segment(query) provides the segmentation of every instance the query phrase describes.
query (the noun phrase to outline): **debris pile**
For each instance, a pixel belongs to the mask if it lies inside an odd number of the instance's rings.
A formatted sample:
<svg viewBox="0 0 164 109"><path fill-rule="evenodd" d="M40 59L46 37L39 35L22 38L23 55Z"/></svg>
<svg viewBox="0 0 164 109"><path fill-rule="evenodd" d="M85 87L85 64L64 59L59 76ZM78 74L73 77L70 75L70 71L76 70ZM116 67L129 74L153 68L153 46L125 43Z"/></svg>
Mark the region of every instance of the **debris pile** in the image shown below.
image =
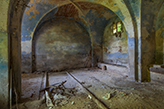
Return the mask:
<svg viewBox="0 0 164 109"><path fill-rule="evenodd" d="M63 106L69 103L69 98L70 100L71 96L74 96L77 91L75 88L67 88L63 85L68 81L62 81L64 82L57 83L44 88L45 89L40 90L40 93L44 91L45 93L45 95L44 95L47 107L62 106Z"/></svg>

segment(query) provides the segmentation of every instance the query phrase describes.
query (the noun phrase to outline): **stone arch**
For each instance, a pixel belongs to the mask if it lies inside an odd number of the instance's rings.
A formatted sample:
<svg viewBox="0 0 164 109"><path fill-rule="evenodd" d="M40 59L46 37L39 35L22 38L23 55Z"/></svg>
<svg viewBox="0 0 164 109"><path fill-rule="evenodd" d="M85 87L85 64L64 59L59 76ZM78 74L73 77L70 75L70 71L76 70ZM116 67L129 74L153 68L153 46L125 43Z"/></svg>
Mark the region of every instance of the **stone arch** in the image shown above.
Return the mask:
<svg viewBox="0 0 164 109"><path fill-rule="evenodd" d="M107 2L106 0L99 2L101 1L93 0L94 1L86 0L75 0L72 2L85 2L98 4L103 6L109 9L115 13L122 21L125 26L126 29L130 38L131 38L135 37L134 32L134 28L132 18L126 5L122 0L117 0L116 2L112 0L108 0ZM59 4L46 12L39 20L36 24L36 25L31 36L32 36L33 39L33 36L34 32L39 23L42 19L45 16L50 12L56 8L60 7L64 5L70 4L70 2L68 1L66 1L64 2L60 4ZM53 5L53 2L52 3Z"/></svg>
<svg viewBox="0 0 164 109"><path fill-rule="evenodd" d="M10 92L10 93L7 99L9 100L7 101L4 100L5 104L2 106L5 108L9 108L7 107L12 106L9 103L13 104L12 103L12 101L14 102L16 97L15 92L16 91L18 99L19 101L21 97L21 26L23 15L24 12L27 5L29 1L30 0L25 1L25 0L18 1L20 0L11 0L9 1L8 14L7 24L8 40L8 73L9 71L8 78L8 86L9 90L13 92L12 93ZM7 106L6 107L6 103L8 103ZM6 91L5 93L7 93ZM23 4L25 5L22 5Z"/></svg>
<svg viewBox="0 0 164 109"><path fill-rule="evenodd" d="M5 74L9 76L9 80L15 80L16 83L15 83L13 87L15 87L19 97L20 97L20 90L21 76L20 78L21 70L20 72L21 67L20 63L21 57L21 48L20 44L21 32L20 34L21 28L21 23L24 11L29 1L29 0L11 0L9 1L10 3L6 6L8 7L9 5L8 12L8 19L6 20L8 24L8 44L9 42L8 48L9 53L8 60L10 60L8 66L9 74ZM121 8L116 8L115 12L116 11L119 9L123 14L124 16L128 16L124 19L125 26L127 24L126 29L131 31L128 31L129 37L132 38L134 37L133 30L131 27L133 27L132 20L130 16L129 12L122 0L118 0L114 2L112 1L114 0L90 0L90 1L91 1L103 4L107 7L113 7L115 10L115 5L121 3L120 5L117 5ZM4 98L4 106L2 107L6 108L8 107L8 103L9 99L7 99L12 97L10 96L6 98ZM8 88L4 89L6 90L5 94L9 92L9 90ZM53 1L51 0L47 0L51 3L53 3ZM84 1L84 0L74 0L77 1ZM60 1L63 2L64 0ZM89 1L89 0L85 0L86 1ZM4 1L7 2L9 2L8 1ZM9 82L12 83L12 81ZM5 85L8 86L8 84ZM11 74L10 76L8 75ZM123 5L121 5L122 3ZM130 21L130 25L129 23ZM20 84L17 84L18 83Z"/></svg>
<svg viewBox="0 0 164 109"><path fill-rule="evenodd" d="M85 28L75 21L75 20L63 17L56 17L56 18L52 20L52 19L47 21L42 24L41 24L40 28L36 31L32 41L32 53L34 57L33 63L32 61L34 71L61 71L67 69L79 68L84 67L89 67L90 60L88 61L90 54L91 43L89 35Z"/></svg>
<svg viewBox="0 0 164 109"><path fill-rule="evenodd" d="M21 32L21 23L24 11L29 1L29 0L26 1L22 0L12 0L8 6L9 6L8 11L8 29L9 51L9 59L7 60L10 60L8 66L9 74L12 74L8 77L11 78L8 80L16 80L14 81L17 83L13 84L16 89L18 96L20 96L20 79L21 81L20 72L20 63L21 55L20 57L21 52L20 41L21 35L20 30ZM123 7L127 7L125 6L122 0L118 0L115 2L114 2L111 0L106 0L102 1L98 0L90 0L90 1L91 1L103 4L107 7L115 7L113 6L120 3L124 5L120 5L119 7L120 11L124 14L124 16L127 16L124 21L124 22L126 26L127 24L126 29L131 31L128 31L129 37L132 38L134 37L133 31L132 26L133 28L132 20L129 13L128 9ZM5 103L3 107L6 108L8 104L5 104L10 100L5 99L4 101ZM84 1L84 0L75 0L76 1ZM117 8L115 9L118 9L114 11L116 11L119 9ZM85 0L86 1L89 1L89 0ZM112 4L112 5L110 4L111 2ZM125 15L126 13L128 15ZM11 81L10 81L11 83L13 82ZM48 0L50 1L52 0ZM129 23L130 21L130 25ZM19 84L17 84L18 82ZM63 0L62 1L63 3ZM22 5L23 4L25 5ZM13 72L15 73L12 73Z"/></svg>
<svg viewBox="0 0 164 109"><path fill-rule="evenodd" d="M135 50L135 45L134 36L135 38L134 29L133 22L130 14L126 6L122 1L118 1L114 2L111 0L107 2L103 2L93 1L93 2L85 0L76 0L73 2L87 2L99 4L104 6L108 8L114 12L122 21L125 26L126 30L127 30L127 34L129 43L129 60L130 66L129 64L130 72L129 74L132 76L134 76L134 72L135 70L134 71L135 64L134 66L135 62L134 64L135 59L133 58L135 58L134 54ZM33 31L32 36L32 40L33 38L34 32L37 27L39 24L39 23L44 17L45 16L51 11L54 9L67 4L70 2L66 1L68 2L65 2L56 6L43 15L37 23Z"/></svg>

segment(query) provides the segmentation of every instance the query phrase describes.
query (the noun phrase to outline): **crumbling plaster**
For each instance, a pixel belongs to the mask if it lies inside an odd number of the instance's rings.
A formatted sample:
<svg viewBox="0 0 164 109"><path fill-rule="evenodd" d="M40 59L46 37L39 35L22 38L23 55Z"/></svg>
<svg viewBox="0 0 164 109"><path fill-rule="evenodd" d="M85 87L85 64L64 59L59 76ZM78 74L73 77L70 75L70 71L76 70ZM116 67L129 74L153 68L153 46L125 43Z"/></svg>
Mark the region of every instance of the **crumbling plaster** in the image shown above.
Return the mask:
<svg viewBox="0 0 164 109"><path fill-rule="evenodd" d="M164 2L161 6L160 4L160 9L158 13L155 25L155 38L156 44L155 59L155 63L158 64L164 64Z"/></svg>
<svg viewBox="0 0 164 109"><path fill-rule="evenodd" d="M6 77L6 79L0 79L2 84L0 84L2 88L1 94L3 98L0 100L3 100L3 109L8 108L9 104L9 101L8 96L10 99L9 94L9 82L7 81L9 76L9 73L12 73L12 77L10 74L10 78L11 78L15 81L13 84L13 89L15 86L18 96L20 97L21 78L20 76L21 62L20 64L21 56L21 36L21 25L23 14L23 12L27 12L23 10L25 10L25 7L29 7L28 3L29 1L30 0L24 1L26 0L19 1L21 0L12 0L14 1L4 0L6 1L1 1L1 9L2 7L4 11L0 12L1 16L3 16L3 21L2 19L4 25L1 25L2 28L7 31L8 29L8 33L9 39L7 39L7 35L4 39L5 39L7 43L5 48L3 49L7 49L6 52L1 53L4 54L0 58L7 61L6 62L5 67L2 68L4 69L3 71L1 70L2 77ZM94 0L96 1L89 1L96 3L101 4L114 11L118 11L118 7L116 3L111 0L109 1L98 1ZM65 0L56 1L54 0L43 0L44 3L51 4L53 8L56 5L52 5L54 4L63 5L66 3L67 5L69 1L64 2ZM129 37L134 37L134 34L132 34L134 29L130 29L134 26L132 26L131 18L127 18L125 17L124 21L128 21L126 23L130 22L131 23L126 26L127 31L128 29L132 31L127 33L129 34ZM121 9L122 7L121 5L119 12L122 11L125 11L124 16L125 16L130 13L128 13L128 9ZM35 0L31 0L31 3L38 2L40 2L40 0L34 1ZM9 51L9 58L11 59L7 59L7 51ZM44 15L37 11L36 12L36 16L38 12L39 14L39 15L43 16ZM5 61L1 61L0 66L1 64L1 68L4 64L2 63ZM124 5L126 5L121 2L121 0L120 0L116 2L118 3L120 2ZM40 20L36 18L39 16L37 16L34 18L37 19L38 22ZM9 29L5 28L5 27L6 24L8 28ZM8 18L5 18L5 15L8 16ZM3 97L4 94L7 97ZM43 9L43 10L48 11L48 10ZM33 8L34 10L35 12L35 8ZM7 66L7 62L9 62L8 64ZM33 19L34 17L30 18ZM50 5L48 5L49 8ZM121 14L123 12L119 13ZM134 62L133 59L132 62ZM7 69L11 68L10 69L10 70ZM29 13L32 14L34 13ZM28 43L30 42L25 42ZM6 46L9 45L8 47ZM7 24L8 22L8 26Z"/></svg>
<svg viewBox="0 0 164 109"><path fill-rule="evenodd" d="M105 63L119 65L126 66L127 68L128 64L128 40L126 32L124 25L122 25L123 30L121 34L121 37L117 36L117 37L113 34L112 25L113 27L113 22L116 23L120 21L122 21L116 16L114 16L107 25L104 31L103 40L103 62Z"/></svg>
<svg viewBox="0 0 164 109"><path fill-rule="evenodd" d="M113 12L101 5L94 4L90 3L89 4L87 3L81 2L78 4L82 7L83 11L84 12L87 19L88 23L90 23L91 34L90 39L92 39L92 41L91 41L94 45L94 54L96 58L100 61L101 61L102 53L98 51L101 51L101 46L102 38L104 30L105 27L107 22L109 21L111 17L115 15ZM58 17L67 17L71 19L73 19L78 23L84 27L87 31L89 31L88 27L85 23L85 21L80 17L83 15L80 15L76 12L78 11L73 5L69 4L67 5L61 6L60 8L56 8L52 10L43 17L42 18L35 29L33 36L35 36L35 34L44 22L53 20L57 18ZM24 68L22 70L25 72L30 72L30 67L28 63L31 61L31 58L28 52L28 51L32 50L30 48L25 48L26 52L27 50L27 55L25 51L23 51L22 59L23 63L24 63L22 67ZM28 68L23 67L25 63L24 62L27 62L29 68L26 70ZM35 37L33 37L32 42L33 40L32 45L35 45ZM35 52L35 46L32 46L32 49L33 53ZM23 41L25 40L23 39L22 43L26 42L28 41ZM35 63L33 63L33 66L35 66ZM32 55L35 57L35 54ZM63 12L64 10L64 14ZM27 44L29 43L25 43ZM28 46L30 45L26 45ZM24 49L23 47L22 49ZM26 64L25 66L27 66ZM68 11L65 11L66 10ZM89 35L89 32L88 33Z"/></svg>
<svg viewBox="0 0 164 109"><path fill-rule="evenodd" d="M127 31L128 39L128 44L130 44L131 49L128 49L129 53L133 57L129 57L131 68L136 74L140 71L140 75L135 75L135 77L140 77L140 81L148 81L150 76L146 73L149 65L155 62L154 53L157 49L155 46L155 38L153 37L156 29L156 36L159 32L158 28L154 29L156 22L156 17L160 11L160 6L163 2L163 0L127 0L121 1L123 0L118 0L115 2L111 0L94 0L90 1L88 0L84 0L87 2L92 2L104 5L105 6L115 12L120 18L123 22ZM22 1L16 0L11 1L9 0L0 1L0 9L2 10L0 14L0 20L0 45L2 45L0 49L0 67L1 71L0 76L0 98L1 102L0 107L6 109L9 105L9 78L9 72L14 74L12 78L17 82L14 85L14 87L19 87L16 89L19 95L20 94L20 66L20 58L21 60L20 53L20 39L21 23L23 14L26 4L23 0ZM51 4L52 7L61 5L68 4L69 1L63 0L58 1L52 0L42 0L42 2L46 4ZM35 19L39 20L43 14L37 11L34 14L31 11L30 15L36 16ZM30 3L35 5L40 4L34 2L40 2L41 0L31 0ZM124 17L120 17L119 12L121 12ZM47 12L46 8L42 10L44 10ZM39 13L40 17L37 19ZM34 32L32 28L31 33ZM8 52L9 51L9 60L8 57ZM75 1L79 3L79 0ZM150 47L152 49L146 49ZM156 41L158 42L158 37ZM28 41L24 43L29 43ZM32 16L31 19L34 19ZM10 71L8 70L10 67ZM33 24L36 25L37 23ZM8 34L7 32L8 29ZM25 37L27 36L22 36ZM37 10L37 6L36 9ZM35 8L34 9L35 12Z"/></svg>
<svg viewBox="0 0 164 109"><path fill-rule="evenodd" d="M85 0L82 2L93 3L100 4L110 9L118 15L123 22L127 31L129 44L130 47L129 48L130 53L128 54L130 55L129 62L129 68L131 69L130 74L132 76L134 76L134 55L133 55L135 51L134 46L135 46L134 39L134 29L132 21L132 19L128 10L124 2L120 0L115 1L109 0L111 1L89 1ZM35 16L35 19L34 19L29 16L29 11L28 14L24 14L24 18L28 20L28 17L31 20L36 20L34 21L33 21L32 25L38 25L39 23L46 14L46 13L42 12L43 11L37 12L39 9L39 7L46 3L46 8L43 10L47 10L48 11L47 14L48 13L52 10L51 5L52 5L56 7L54 8L57 8L66 4L70 3L69 1L61 2L61 1L57 3L57 1L52 2L38 1L31 1L29 4L29 6L35 6L36 8L31 7L34 9L31 13L30 15L33 16ZM29 40L31 41L27 43L31 44L32 37L33 37L34 31L35 30L37 26L34 27L26 29L31 32L27 33L29 34L23 36L23 38L31 39ZM92 46L97 44L93 44L93 38L91 37ZM76 0L72 2L81 2L78 0ZM26 11L30 10L32 10L27 8ZM81 21L84 22L85 20L85 19ZM28 55L29 51L29 49L27 52ZM47 5L50 5L50 6L47 7ZM79 15L81 14L79 11ZM24 30L26 31L25 28ZM24 27L26 27L25 25ZM24 33L26 33L25 31ZM29 38L30 36L31 38ZM26 47L28 47L27 45ZM26 53L25 51L24 53ZM40 14L37 14L38 13ZM25 36L27 37L24 37Z"/></svg>
<svg viewBox="0 0 164 109"><path fill-rule="evenodd" d="M90 57L91 43L89 35L85 29L74 20L66 18L58 18L51 20L44 23L41 27L36 33L35 38L35 47L36 65L36 70L41 71L59 71L69 69L90 67L91 59Z"/></svg>
<svg viewBox="0 0 164 109"><path fill-rule="evenodd" d="M141 37L139 39L140 44L139 51L140 56L141 54L140 60L141 60L140 64L141 68L141 72L139 77L141 77L141 81L150 81L150 71L148 70L151 65L155 63L155 58L156 44L159 42L155 43L155 27L157 20L156 22L157 16L158 14L160 9L163 2L162 0L155 0L157 1L149 0L143 0L141 4L141 11L142 9L141 16Z"/></svg>

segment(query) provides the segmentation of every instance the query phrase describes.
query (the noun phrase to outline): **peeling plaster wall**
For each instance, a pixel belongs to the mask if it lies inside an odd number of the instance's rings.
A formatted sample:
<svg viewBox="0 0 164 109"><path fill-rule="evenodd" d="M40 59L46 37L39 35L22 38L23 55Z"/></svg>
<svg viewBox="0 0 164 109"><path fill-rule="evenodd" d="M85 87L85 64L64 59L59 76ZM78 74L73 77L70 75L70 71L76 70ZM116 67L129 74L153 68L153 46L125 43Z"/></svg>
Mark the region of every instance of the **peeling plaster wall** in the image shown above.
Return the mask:
<svg viewBox="0 0 164 109"><path fill-rule="evenodd" d="M6 109L8 106L9 88L8 77L9 79L8 72L8 40L7 27L7 23L8 11L9 1L3 0L4 1L0 1L0 11L1 9L0 16L1 16L0 19L0 108Z"/></svg>
<svg viewBox="0 0 164 109"><path fill-rule="evenodd" d="M135 62L137 67L139 63L139 68L141 74L142 81L148 80L149 75L147 75L147 67L151 64L155 62L159 64L163 62L160 60L162 57L162 43L163 32L162 34L163 28L163 16L163 8L159 10L164 0L142 0L142 4L140 0L85 0L73 0L76 2L83 1L87 2L91 2L103 5L115 12L123 22L127 31L128 40L129 54L130 54L129 59L131 69L134 70L134 53L134 47L139 46L135 50L139 51L139 55L135 55L140 61L138 63ZM29 7L27 7L25 12L23 16L22 29L21 33L22 37L22 54L26 55L30 59L32 36L35 27L40 21L40 20L45 14L56 6L61 6L69 3L69 0L30 0ZM0 107L4 109L8 107L8 78L8 52L7 23L7 16L8 12L7 12L9 5L10 0L2 0L0 3L0 11L1 9L0 18L0 67L1 71L0 76ZM18 57L17 48L19 48L19 41L17 43L16 38L19 40L19 25L22 14L18 13L20 10L16 13L15 11L18 7L15 6L17 0L13 0L11 4L14 6L11 11L11 15L13 18L11 21L12 25L13 26L9 28L12 32L16 30L17 38L16 35L12 35L15 39L15 40L10 42L16 43L12 50L15 53L11 54L13 57L13 63L16 62L15 66L18 72L20 67L16 61ZM21 11L25 8L18 3L20 7ZM157 17L157 24L154 20L157 15L162 17ZM136 23L135 27L139 30L134 29L132 25ZM133 35L136 30L138 34ZM138 42L134 38L138 37ZM137 42L135 46L133 41ZM156 52L156 58L153 57ZM141 13L140 7L143 9ZM142 14L142 17L137 13ZM15 75L19 78L21 76ZM140 34L140 30L143 32ZM154 34L155 38L152 37ZM161 13L162 14L158 14L158 12ZM143 25L140 27L141 23ZM154 25L156 27L154 30ZM15 49L16 46L16 51ZM132 73L133 75L133 70ZM20 81L15 81L18 82Z"/></svg>
<svg viewBox="0 0 164 109"><path fill-rule="evenodd" d="M130 56L134 56L135 58L134 62L130 61L128 61L131 63L128 63L132 66L130 67L133 68L135 67L134 71L135 73L134 75L132 74L130 75L134 76L135 75L135 80L138 81L141 76L141 48L140 50L141 44L141 40L139 40L141 37L141 0L124 0L125 3L127 7L128 8L133 20L134 30L135 38L133 39L128 39L128 43L132 46L129 46L130 48L135 50L135 52L132 52L134 51L129 49L129 60L131 60L132 57ZM133 63L135 63L134 66L133 65L132 67Z"/></svg>
<svg viewBox="0 0 164 109"><path fill-rule="evenodd" d="M5 109L8 105L8 99L9 95L8 94L9 88L8 86L9 84L8 81L9 83L8 79L9 75L8 74L8 40L6 28L5 30L2 30L1 28L0 33L0 107ZM1 1L0 3L2 4ZM1 8L1 4L0 6ZM1 13L0 15L1 17Z"/></svg>
<svg viewBox="0 0 164 109"><path fill-rule="evenodd" d="M156 19L160 8L163 2L162 0L144 0L142 1L141 10L142 8L141 17L142 21L141 22L141 38L139 39L141 43L140 49L141 51L141 81L150 81L150 73L148 69L148 68L150 65L155 63L155 53L156 49L155 36L155 29Z"/></svg>
<svg viewBox="0 0 164 109"><path fill-rule="evenodd" d="M34 34L36 34L35 32L38 31L38 30L44 22L61 17L67 17L74 20L84 27L88 32L90 26L93 41L92 42L94 46L94 65L96 65L96 63L102 61L102 45L101 47L102 42L102 38L105 26L110 19L112 17L115 15L112 11L104 7L104 6L91 3L86 3L80 2L79 4L82 8L85 15L85 21L86 19L89 24L89 28L85 23L87 23L83 20L84 16L80 15L79 14L77 11L77 9L71 4L66 5L59 7L61 8L56 8L45 15L40 21L35 29L35 30ZM24 38L26 37L22 36L22 42L21 40L22 48L22 71L25 72L30 72L31 66L31 49L32 38L34 39L36 38L29 35L26 35L29 37ZM22 26L23 28L27 28L22 30L22 33L26 33L31 34L28 29L30 28L34 28L34 26L32 25L26 24L26 23L23 19ZM35 23L35 20L31 22L31 23ZM82 18L80 17L82 16ZM29 20L28 22L30 22ZM91 37L90 38L91 40Z"/></svg>
<svg viewBox="0 0 164 109"><path fill-rule="evenodd" d="M57 71L66 70L64 69L78 68L89 67L90 65L90 44L91 46L90 38L86 30L80 25L73 20L65 18L56 18L56 19L45 22L40 28L37 32L35 37L37 37L36 40L36 66L37 71L51 71L49 70Z"/></svg>
<svg viewBox="0 0 164 109"><path fill-rule="evenodd" d="M116 16L112 18L106 27L104 32L103 41L103 62L111 64L113 64L127 66L128 64L128 40L126 32L124 25L123 26L123 31L121 35L121 38L114 35L113 34L112 30L113 22L117 23L117 22L121 20Z"/></svg>
<svg viewBox="0 0 164 109"><path fill-rule="evenodd" d="M138 60L142 60L140 59L141 55L140 57L141 52L138 57L138 51L140 47L141 44L137 44L142 42L138 41L138 39L141 36L140 27L140 18L141 0L94 0L73 0L73 2L81 7L82 6L78 4L81 2L86 2L86 4L94 3L99 4L108 8L109 9L111 9L123 22L127 31L128 40L129 62L129 67L127 68L131 69L129 75L133 76L135 71L137 75L137 70L135 70L134 71L134 67L137 69L139 63L140 66L140 62L138 63ZM26 23L24 23L25 31L24 33L28 33L23 36L26 42L25 43L25 44L29 43L30 45L25 46L25 47L30 48L31 46L31 40L33 34L37 26L40 22L46 15L48 13L52 10L56 8L56 10L60 10L61 7L67 4L68 4L72 3L68 0L64 0L60 1L56 0L51 1L49 0L30 0L30 3L28 4L30 7L31 8L27 7L26 10L28 12L24 12L27 14L24 14L24 20L25 18L28 23L28 21L32 22L28 24L35 25L35 26L30 27L26 28ZM64 14L67 16L75 14L79 13L77 14L79 15L71 18L73 18L83 23L84 27L87 26L85 30L90 31L88 28L88 24L86 24L88 21L81 13L80 11L75 8L75 10L71 5L64 9L67 9L60 12L65 13L70 13L68 14ZM92 48L100 49L101 48L101 44L95 43L92 40L95 40L93 35L93 37L91 37L91 40ZM28 55L31 51L22 48L23 53ZM102 60L102 57L98 56L96 57L100 58L97 60ZM86 14L89 12L87 11L83 13L86 17ZM73 9L72 13L69 12L69 10ZM91 23L92 25L92 21L88 23L90 24ZM95 34L95 33L91 31L93 33L91 35ZM101 13L102 15L105 13ZM134 58L136 55L136 59ZM99 18L101 16L100 14ZM100 39L99 36L98 39ZM96 61L96 60L97 59L93 60ZM57 14L60 15L62 14ZM45 4L45 8L44 6ZM136 40L135 38L136 36ZM96 48L95 46L96 44Z"/></svg>
<svg viewBox="0 0 164 109"><path fill-rule="evenodd" d="M156 22L155 29L155 38L156 44L155 59L155 64L164 64L164 3L163 3L159 11Z"/></svg>
<svg viewBox="0 0 164 109"><path fill-rule="evenodd" d="M25 56L22 56L22 59L28 59L33 60L27 55L31 54L32 51L30 50L32 46L32 38L35 30L41 21L46 15L48 13L52 10L55 9L60 10L60 7L70 3L70 1L66 0L59 1L57 0L52 0L54 1L48 0L30 0L29 4L27 5L30 7L27 7L23 16L22 26L22 54ZM131 44L129 48L130 54L130 66L132 74L133 74L134 70L132 70L134 66L134 41L134 31L131 17L127 8L126 5L123 0L116 0L118 1L110 0L103 0L99 1L95 0L74 0L75 3L80 2L85 2L88 4L92 3L99 4L108 8L108 10L110 9L119 16L119 17L123 22L127 31L128 37L132 38L127 40L130 41ZM99 8L97 8L98 13L99 13L97 18L101 18L102 15L104 15L105 19L104 18L101 20L96 21L94 26L93 28L97 27L96 31L90 31L91 32L92 32L91 42L94 54L94 63L96 64L97 61L101 61L102 59L102 53L101 48L102 48L100 43L96 43L98 42L102 42L101 34L103 34L103 30L101 28L100 32L97 32L97 29L99 29L99 26L102 26L106 23L102 23L101 21L109 19L110 16L108 14L110 13L99 12ZM91 25L90 24L94 23L93 20L85 19L84 17L79 10L75 9L75 13L74 14L73 10L71 14L69 11L70 15L73 15L77 13L78 13L78 16L77 16L72 19L76 19L82 26L83 24L85 28L86 26L86 30L89 31L89 29L87 28ZM67 13L72 7L70 7L65 10L62 11L62 13ZM22 67L22 71L30 72L32 70L30 69L23 70L25 68L23 68ZM85 18L87 15L88 12L89 14L89 10L88 10L84 12ZM89 20L89 26L87 23ZM23 45L24 44L30 44L28 45ZM95 44L94 41L94 40L96 40ZM95 12L90 11L93 13ZM69 15L68 13L67 16ZM28 21L28 25L27 23ZM99 25L98 24L99 21Z"/></svg>

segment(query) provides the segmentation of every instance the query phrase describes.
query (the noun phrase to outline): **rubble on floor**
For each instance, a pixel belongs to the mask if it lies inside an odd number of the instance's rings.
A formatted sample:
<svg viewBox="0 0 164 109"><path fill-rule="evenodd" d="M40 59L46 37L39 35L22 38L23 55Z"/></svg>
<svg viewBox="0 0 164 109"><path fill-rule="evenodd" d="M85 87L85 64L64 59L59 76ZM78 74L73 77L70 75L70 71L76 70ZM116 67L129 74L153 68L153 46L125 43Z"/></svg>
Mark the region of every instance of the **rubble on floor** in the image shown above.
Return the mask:
<svg viewBox="0 0 164 109"><path fill-rule="evenodd" d="M71 71L71 75L72 73L80 82L82 84L88 89L92 92L111 109L134 109L138 108L143 109L147 108L148 109L162 109L164 108L163 104L164 102L163 97L164 99L164 91L163 82L152 81L148 83L141 83L133 81L132 80L131 78L126 76L128 72L123 71L122 68L116 68L118 69L114 70L103 71L99 69L89 69L91 70L85 69L75 70ZM50 72L49 75L49 81L51 85L44 87L40 89L40 84L43 78L42 73L36 74L22 74L22 102L24 103L19 103L19 109L47 109L52 108L59 109L100 109L100 107L93 101L93 97L85 93L79 85L75 82L64 72L57 72L59 73ZM42 97L44 93L43 94L45 87L49 92L49 98L51 99L53 106L49 107L47 107L46 103L45 98ZM61 90L54 90L53 87L57 88L60 84L61 85ZM37 101L39 94L39 90L42 92L40 93L41 99ZM64 88L61 84L61 83L65 81L66 81L64 84ZM65 90L63 95L62 91L63 92L63 87ZM24 100L28 98L28 102ZM71 92L72 90L76 92L73 93ZM52 89L53 89L53 93L51 94ZM16 109L16 107L13 107L13 109ZM68 90L68 94L66 90ZM32 96L31 98L31 94L33 94Z"/></svg>
<svg viewBox="0 0 164 109"><path fill-rule="evenodd" d="M69 103L69 101L70 97L75 95L76 91L77 92L75 88L67 88L63 85L68 81L64 81L62 82L58 85L54 84L56 85L51 85L47 87L42 90L39 91L42 91L40 92L45 91L45 95L46 103L47 107L62 106L63 106L68 103Z"/></svg>

